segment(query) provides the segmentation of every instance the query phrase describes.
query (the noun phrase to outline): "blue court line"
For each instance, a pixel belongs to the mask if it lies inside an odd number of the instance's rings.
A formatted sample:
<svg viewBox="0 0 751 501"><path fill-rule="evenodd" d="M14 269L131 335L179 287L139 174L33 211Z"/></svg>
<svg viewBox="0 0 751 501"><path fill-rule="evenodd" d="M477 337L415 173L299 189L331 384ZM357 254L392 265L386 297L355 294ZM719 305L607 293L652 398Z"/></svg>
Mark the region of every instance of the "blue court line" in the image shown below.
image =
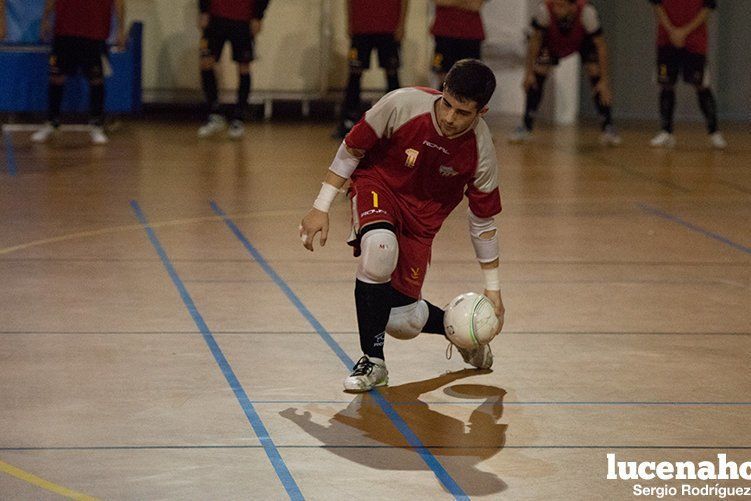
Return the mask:
<svg viewBox="0 0 751 501"><path fill-rule="evenodd" d="M17 171L16 167L16 163L13 144L11 133L8 130L3 131L3 136L6 153L6 159L7 169L10 176L15 176Z"/></svg>
<svg viewBox="0 0 751 501"><path fill-rule="evenodd" d="M184 303L231 388L274 468L290 499L299 500L305 499L278 451L265 426L260 418L222 351L200 313L172 264L137 202L133 199L130 204L137 218L147 233L148 237L159 256L173 283L178 290Z"/></svg>
<svg viewBox="0 0 751 501"><path fill-rule="evenodd" d="M636 204L640 209L646 212L681 225L695 232L723 243L748 254L751 254L751 248L735 242L720 234L704 229L679 217L663 211L658 208L650 206L646 204Z"/></svg>
<svg viewBox="0 0 751 501"><path fill-rule="evenodd" d="M437 445L424 447L429 449L442 450L450 450L454 449L463 450L528 449L648 449L675 450L751 450L751 446L723 446L701 445L554 445L504 445L468 446L447 446ZM262 445L141 445L139 446L77 446L45 447L0 447L0 451L72 451L141 450L201 450L224 449L228 450L237 449L260 449ZM281 445L277 447L284 449L393 449L408 450L413 448L408 446L378 445Z"/></svg>
<svg viewBox="0 0 751 501"><path fill-rule="evenodd" d="M390 404L396 406L425 405L454 405L505 406L679 406L688 407L695 406L699 407L710 406L751 406L751 402L705 401L517 401L505 402L493 401L487 402L484 398L475 400L450 402L452 401L409 401L401 402L391 400ZM253 404L264 404L268 405L281 404L289 405L293 404L302 405L329 404L348 404L352 401L340 400L253 400Z"/></svg>
<svg viewBox="0 0 751 501"><path fill-rule="evenodd" d="M347 369L354 367L354 362L338 344L285 282L268 263L260 253L248 240L235 224L214 201L210 201L210 205L216 214L220 216L231 231L248 251L255 261L272 279L337 356ZM368 394L375 400L397 429L406 439L436 476L441 483L455 499L470 499L467 495L430 451L425 447L417 436L377 389Z"/></svg>

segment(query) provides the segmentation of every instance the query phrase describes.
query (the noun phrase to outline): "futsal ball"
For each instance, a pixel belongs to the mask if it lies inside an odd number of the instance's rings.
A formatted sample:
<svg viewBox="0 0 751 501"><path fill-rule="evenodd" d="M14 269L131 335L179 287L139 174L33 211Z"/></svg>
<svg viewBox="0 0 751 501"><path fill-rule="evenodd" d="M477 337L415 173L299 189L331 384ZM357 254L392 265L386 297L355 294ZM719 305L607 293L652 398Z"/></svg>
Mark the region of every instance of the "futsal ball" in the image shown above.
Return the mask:
<svg viewBox="0 0 751 501"><path fill-rule="evenodd" d="M484 295L471 292L461 294L450 301L445 310L444 325L447 337L453 344L465 349L473 349L489 343L497 333L499 321L495 314L493 302Z"/></svg>

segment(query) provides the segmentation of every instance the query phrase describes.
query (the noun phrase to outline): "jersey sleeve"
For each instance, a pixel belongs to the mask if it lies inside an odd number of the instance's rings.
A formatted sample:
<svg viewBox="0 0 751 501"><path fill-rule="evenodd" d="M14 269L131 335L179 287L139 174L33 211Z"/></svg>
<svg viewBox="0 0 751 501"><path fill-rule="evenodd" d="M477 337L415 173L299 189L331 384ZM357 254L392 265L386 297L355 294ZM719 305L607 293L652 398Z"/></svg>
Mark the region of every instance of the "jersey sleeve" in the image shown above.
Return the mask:
<svg viewBox="0 0 751 501"><path fill-rule="evenodd" d="M602 34L602 29L598 13L594 6L587 4L582 11L581 17L582 23L588 35L595 36Z"/></svg>
<svg viewBox="0 0 751 501"><path fill-rule="evenodd" d="M384 96L371 108L366 112L364 117L355 125L345 138L345 142L348 147L355 149L368 150L374 146L380 139L391 136L390 129L393 130L393 125L396 119L397 111L397 94L400 90L396 90L389 93Z"/></svg>
<svg viewBox="0 0 751 501"><path fill-rule="evenodd" d="M547 30L550 24L550 13L547 7L544 2L540 2L532 18L531 24L533 28L544 31Z"/></svg>
<svg viewBox="0 0 751 501"><path fill-rule="evenodd" d="M498 178L498 165L496 153L491 134L486 123L480 119L475 131L477 137L478 161L476 172L465 192L469 202L469 207L473 214L480 218L489 218L501 212L501 202Z"/></svg>

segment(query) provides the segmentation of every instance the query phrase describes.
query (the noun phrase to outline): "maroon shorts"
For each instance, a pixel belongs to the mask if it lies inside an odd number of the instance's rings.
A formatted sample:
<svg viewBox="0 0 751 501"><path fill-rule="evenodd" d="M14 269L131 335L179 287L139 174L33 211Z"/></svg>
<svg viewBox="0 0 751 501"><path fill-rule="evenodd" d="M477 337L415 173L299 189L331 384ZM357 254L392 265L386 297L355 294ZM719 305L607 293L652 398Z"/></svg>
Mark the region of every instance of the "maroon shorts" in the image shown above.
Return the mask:
<svg viewBox="0 0 751 501"><path fill-rule="evenodd" d="M380 223L390 223L396 230L399 252L396 268L392 274L391 284L398 291L410 297L417 299L421 298L421 290L430 261L432 241L427 241L411 235L404 229L402 221L401 210L390 190L373 180L361 179L353 182L350 191L352 210L352 221L353 233L349 243L355 248L355 255L359 257L359 247L363 229L368 225Z"/></svg>

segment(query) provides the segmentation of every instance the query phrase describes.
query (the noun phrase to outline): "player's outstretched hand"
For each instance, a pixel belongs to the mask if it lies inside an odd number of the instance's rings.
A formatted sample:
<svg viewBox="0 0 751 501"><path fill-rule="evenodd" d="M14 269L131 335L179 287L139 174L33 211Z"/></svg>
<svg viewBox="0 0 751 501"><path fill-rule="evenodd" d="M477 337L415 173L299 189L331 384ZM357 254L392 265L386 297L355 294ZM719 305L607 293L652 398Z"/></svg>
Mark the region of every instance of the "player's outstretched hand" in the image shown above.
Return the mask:
<svg viewBox="0 0 751 501"><path fill-rule="evenodd" d="M484 290L483 294L490 299L494 306L495 312L499 320L498 334L503 327L505 314L505 309L500 291L496 290Z"/></svg>
<svg viewBox="0 0 751 501"><path fill-rule="evenodd" d="M328 237L329 225L329 220L328 213L312 208L304 217L299 227L299 234L305 248L313 252L313 241L316 234L320 232L320 245L324 246Z"/></svg>

